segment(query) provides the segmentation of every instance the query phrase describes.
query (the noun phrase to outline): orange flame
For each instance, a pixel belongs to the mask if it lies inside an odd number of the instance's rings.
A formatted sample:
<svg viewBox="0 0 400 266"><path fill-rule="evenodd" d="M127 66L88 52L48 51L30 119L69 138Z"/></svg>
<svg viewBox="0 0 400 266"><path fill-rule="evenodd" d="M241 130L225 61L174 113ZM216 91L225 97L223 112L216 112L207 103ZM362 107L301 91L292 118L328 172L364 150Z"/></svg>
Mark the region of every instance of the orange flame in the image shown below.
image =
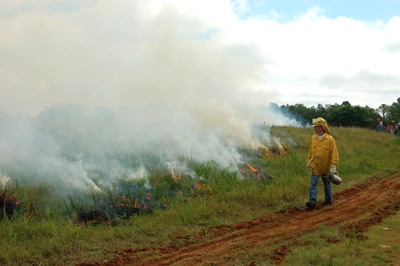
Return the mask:
<svg viewBox="0 0 400 266"><path fill-rule="evenodd" d="M281 156L287 155L288 153L289 152L285 151L283 147L277 148L270 148L272 149L265 147L267 146L263 146L258 148L258 152L262 158L264 158L270 156L276 155Z"/></svg>
<svg viewBox="0 0 400 266"><path fill-rule="evenodd" d="M134 203L134 208L140 208L140 204L138 204L138 199L136 196Z"/></svg>
<svg viewBox="0 0 400 266"><path fill-rule="evenodd" d="M261 175L260 170L254 167L248 162L246 162L246 164L251 171L255 174L257 175L258 179L261 179Z"/></svg>

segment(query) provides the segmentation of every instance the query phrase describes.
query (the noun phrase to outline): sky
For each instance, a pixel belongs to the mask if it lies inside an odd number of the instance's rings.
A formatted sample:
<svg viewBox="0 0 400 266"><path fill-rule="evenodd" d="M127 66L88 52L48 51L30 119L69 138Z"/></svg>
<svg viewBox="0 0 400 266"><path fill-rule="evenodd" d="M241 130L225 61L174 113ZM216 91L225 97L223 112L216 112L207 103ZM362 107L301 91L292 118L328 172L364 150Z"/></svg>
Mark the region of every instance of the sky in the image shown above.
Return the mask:
<svg viewBox="0 0 400 266"><path fill-rule="evenodd" d="M182 157L198 162L214 161L219 165L237 171L246 159L238 147L282 149L282 140L272 137L269 131L269 125L299 125L296 121L277 112L274 106L300 104L311 106L349 102L354 105L376 108L382 104L393 104L400 96L400 0L355 1L211 0L194 1L188 0L0 0L0 151L0 176L16 177L15 171L23 171L28 183L54 182L64 194L66 188L96 188L99 173L109 182L124 175L134 178L146 176L154 168L193 173Z"/></svg>
<svg viewBox="0 0 400 266"><path fill-rule="evenodd" d="M0 2L0 92L0 111L8 113L26 113L35 115L52 106L74 104L95 107L121 108L126 106L175 105L179 102L190 102L195 105L202 101L231 106L245 102L251 105L274 103L279 105L300 104L311 106L348 102L352 104L376 108L382 104L393 104L400 95L400 0L340 0L336 1L292 0L217 0L139 0L135 1L77 0L40 0L32 2L27 0L9 1Z"/></svg>

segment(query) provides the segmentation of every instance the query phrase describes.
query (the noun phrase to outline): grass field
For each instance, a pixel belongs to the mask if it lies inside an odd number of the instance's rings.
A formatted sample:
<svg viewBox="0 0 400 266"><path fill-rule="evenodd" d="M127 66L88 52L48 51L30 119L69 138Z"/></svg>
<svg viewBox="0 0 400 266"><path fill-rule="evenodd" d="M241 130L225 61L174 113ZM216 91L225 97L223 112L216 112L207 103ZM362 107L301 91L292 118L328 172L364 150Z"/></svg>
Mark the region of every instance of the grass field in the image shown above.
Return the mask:
<svg viewBox="0 0 400 266"><path fill-rule="evenodd" d="M240 152L245 160L236 171L218 166L215 162L197 163L188 158L181 159L194 171L192 175L180 172L168 172L156 171L146 180L127 180L122 178L100 192L92 191L83 196L61 198L47 185L26 186L21 182L10 182L3 186L1 194L3 201L18 203L11 218L7 220L4 203L0 225L0 265L72 265L86 261L100 261L112 258L118 250L133 246L144 247L169 245L172 235L191 235L219 225L236 223L289 208L303 208L308 198L309 181L306 163L310 138L313 133L312 128L288 127L271 127L271 135L276 141L266 149L241 148ZM333 253L342 255L342 261L355 262L347 265L386 265L388 257L399 258L400 216L397 214L370 228L367 233L368 239L362 241L346 237L338 231L321 228L316 232L303 237L308 240L308 247L296 247L290 252L285 263L289 265L320 265L321 258ZM340 156L338 171L343 180L342 184L334 187L334 194L363 182L372 175L377 176L398 172L400 168L400 139L392 135L356 128L330 128L336 140ZM326 236L341 240L335 245L325 243ZM319 198L323 196L320 184ZM150 181L151 189L147 188Z"/></svg>

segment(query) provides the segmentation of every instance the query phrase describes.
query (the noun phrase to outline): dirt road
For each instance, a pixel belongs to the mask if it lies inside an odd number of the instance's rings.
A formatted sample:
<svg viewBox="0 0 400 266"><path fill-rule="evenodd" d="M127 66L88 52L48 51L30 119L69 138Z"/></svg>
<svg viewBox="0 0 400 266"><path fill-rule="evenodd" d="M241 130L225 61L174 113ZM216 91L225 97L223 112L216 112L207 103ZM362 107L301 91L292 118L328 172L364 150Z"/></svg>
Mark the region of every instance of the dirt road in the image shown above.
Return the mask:
<svg viewBox="0 0 400 266"><path fill-rule="evenodd" d="M400 173L382 179L370 178L367 183L358 185L334 195L335 205L326 207L318 206L315 210L301 209L292 209L256 218L252 220L236 224L222 226L210 229L206 233L188 236L176 236L176 242L183 243L179 246L173 245L166 247L136 248L128 248L120 251L115 259L107 262L99 262L80 265L101 265L105 266L110 265L215 265L232 264L240 255L256 248L276 246L273 256L267 257L274 265L282 262L289 251L289 247L296 244L299 236L315 231L320 225L333 226L338 226L345 232L354 234L354 227L358 237L362 239L364 231L370 226L381 222L384 217L398 212L400 208Z"/></svg>

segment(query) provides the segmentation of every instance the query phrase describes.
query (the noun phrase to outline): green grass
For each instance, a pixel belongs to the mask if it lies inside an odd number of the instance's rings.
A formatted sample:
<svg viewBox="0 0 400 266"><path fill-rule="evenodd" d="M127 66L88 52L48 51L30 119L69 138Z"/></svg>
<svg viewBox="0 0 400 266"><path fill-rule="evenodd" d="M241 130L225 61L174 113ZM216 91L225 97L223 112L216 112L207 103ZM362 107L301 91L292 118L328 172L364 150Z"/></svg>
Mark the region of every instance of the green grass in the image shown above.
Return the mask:
<svg viewBox="0 0 400 266"><path fill-rule="evenodd" d="M331 228L322 228L317 232L303 237L301 240L309 245L298 246L294 246L288 256L284 265L340 265L349 266L358 265L362 266L369 265L398 265L400 262L400 257L399 253L400 247L400 214L399 213L385 219L382 223L372 226L365 234L368 240L360 240L355 237L346 237L337 231Z"/></svg>
<svg viewBox="0 0 400 266"><path fill-rule="evenodd" d="M135 245L143 247L169 245L173 235L189 235L200 232L206 232L208 228L220 225L240 222L280 210L299 207L303 208L308 196L309 177L306 166L309 143L313 130L309 128L283 127L273 127L270 134L278 139L286 152L284 156L249 156L248 161L254 166L261 169L268 178L260 180L252 176L245 164L240 167L247 170L241 178L236 171L220 168L214 161L200 164L187 160L200 179L195 181L201 185L201 189L193 190L193 180L183 176L177 181L166 174L157 172L149 180L161 188L175 188L175 195L172 199L165 190L161 189L153 192L162 203L163 208L155 208L151 214L143 213L131 216L127 219L118 218L110 222L99 223L95 226L83 225L76 222L76 214L67 201L57 199L48 187L39 185L35 187L24 187L22 183L9 188L7 192L14 191L21 201L21 207L11 220L5 219L0 220L0 265L71 265L84 261L106 260L112 257L117 250ZM388 257L395 258L399 252L399 214L384 220L381 224L374 226L365 234L370 238L365 241L347 238L338 231L321 227L318 231L302 237L301 242L306 244L292 247L285 265L387 265ZM334 186L334 193L363 182L370 176L382 176L399 171L400 139L388 134L380 134L370 130L355 128L330 128L336 140L340 156L338 171L344 182L339 186ZM254 250L253 254L246 254L250 261L259 261L262 266L260 256L266 251ZM246 148L242 151L244 155L254 153ZM82 202L74 199L78 205ZM144 185L143 179L139 185ZM323 192L317 194L322 197Z"/></svg>

